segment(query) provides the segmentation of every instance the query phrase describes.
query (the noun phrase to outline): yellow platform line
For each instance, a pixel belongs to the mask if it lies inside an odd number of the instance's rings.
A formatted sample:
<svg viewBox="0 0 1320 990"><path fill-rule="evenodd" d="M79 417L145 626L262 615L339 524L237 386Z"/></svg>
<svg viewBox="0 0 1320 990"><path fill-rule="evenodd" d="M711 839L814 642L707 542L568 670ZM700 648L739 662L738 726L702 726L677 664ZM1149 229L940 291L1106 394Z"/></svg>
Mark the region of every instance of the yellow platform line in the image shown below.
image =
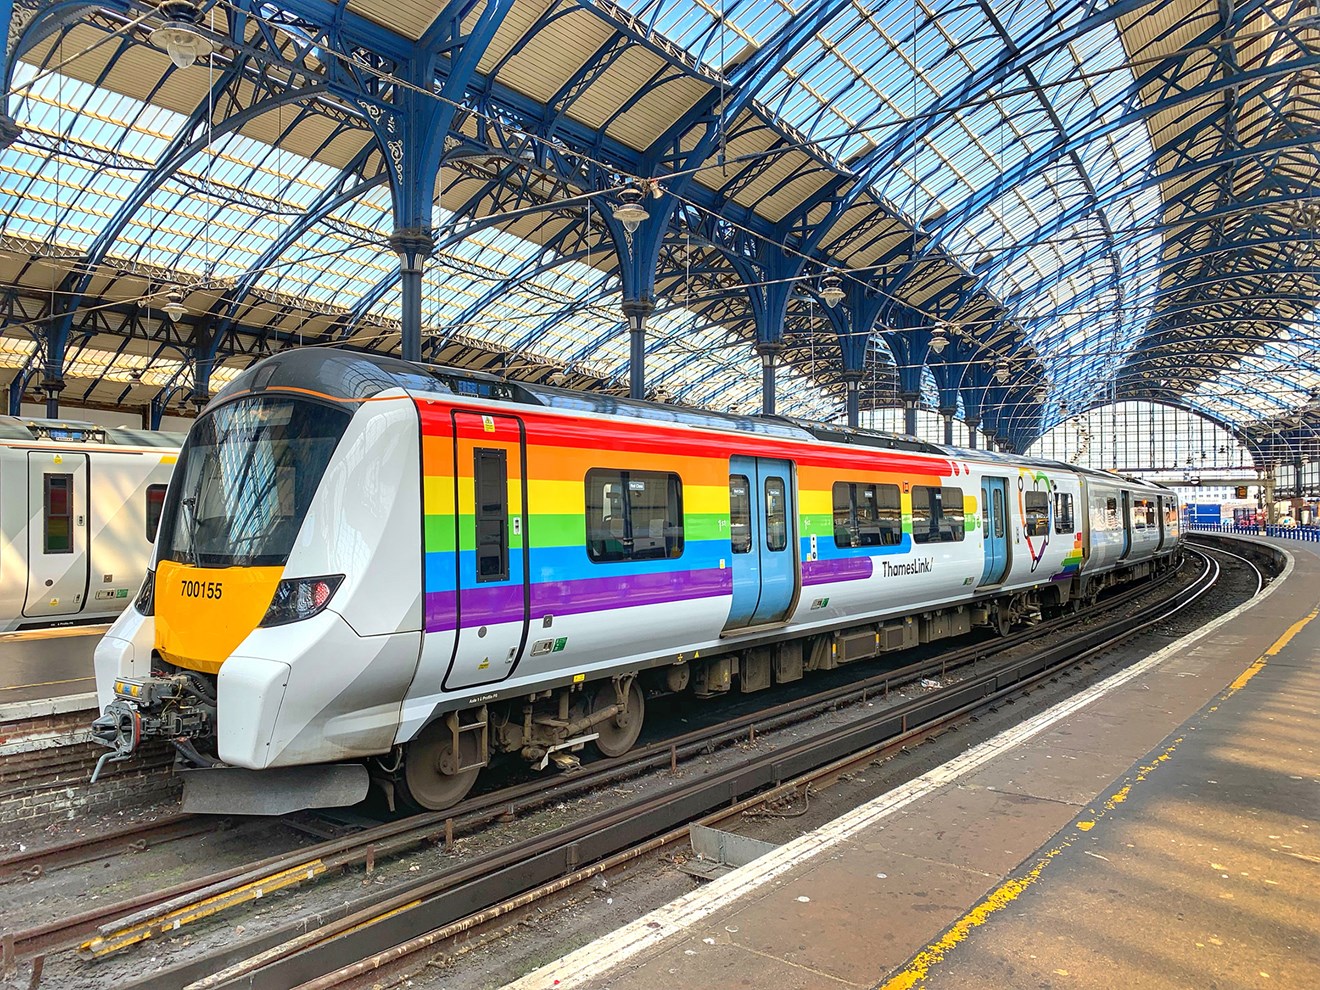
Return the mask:
<svg viewBox="0 0 1320 990"><path fill-rule="evenodd" d="M1117 806L1126 800L1134 784L1146 780L1151 771L1171 758L1182 738L1180 737L1149 764L1143 766L1088 820L1078 821L1072 834L1042 855L1027 873L1006 880L945 931L943 935L915 955L904 968L891 975L877 990L910 990L923 984L934 967L944 960L947 954L966 939L974 929L984 924L995 913L1008 906L1039 878L1047 866L1079 838L1077 832L1088 833ZM1309 623L1320 614L1320 606L1295 622L1259 657L1240 674L1206 711L1215 712L1224 701L1240 690Z"/></svg>
<svg viewBox="0 0 1320 990"><path fill-rule="evenodd" d="M905 967L892 975L876 990L909 990L922 984L933 969L976 928L986 923L993 914L1009 906L1029 887L1038 880L1048 865L1082 837L1080 833L1089 833L1118 806L1127 800L1134 785L1147 779L1151 772L1170 759L1184 737L1179 737L1153 760L1141 767L1097 809L1092 809L1090 818L1076 823L1074 832L1043 854L1026 873L1005 880L957 921L938 939L932 942L914 956Z"/></svg>

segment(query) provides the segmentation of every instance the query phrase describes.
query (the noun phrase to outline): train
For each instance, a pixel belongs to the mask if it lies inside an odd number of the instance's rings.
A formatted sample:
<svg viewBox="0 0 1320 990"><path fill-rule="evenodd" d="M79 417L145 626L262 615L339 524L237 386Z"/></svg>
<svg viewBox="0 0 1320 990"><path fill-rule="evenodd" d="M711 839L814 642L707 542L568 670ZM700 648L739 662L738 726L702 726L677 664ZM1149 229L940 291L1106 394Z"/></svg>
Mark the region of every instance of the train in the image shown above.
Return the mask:
<svg viewBox="0 0 1320 990"><path fill-rule="evenodd" d="M65 625L108 623L131 603L151 560L153 542L182 435L124 428L104 428L90 423L0 416L0 633Z"/></svg>
<svg viewBox="0 0 1320 990"><path fill-rule="evenodd" d="M847 427L717 413L520 383L488 375L330 349L300 349L259 361L219 392L191 426L165 503L154 560L134 603L107 632L95 652L102 762L126 759L147 739L168 740L187 762L185 810L262 814L359 801L377 781L390 799L414 808L443 809L460 800L495 754L516 753L538 768L573 762L586 745L616 757L637 742L648 699L677 692L696 698L758 689L983 626L998 631L1085 604L1111 584L1162 573L1177 565L1181 541L1178 496L1164 487L1055 462L940 446Z"/></svg>

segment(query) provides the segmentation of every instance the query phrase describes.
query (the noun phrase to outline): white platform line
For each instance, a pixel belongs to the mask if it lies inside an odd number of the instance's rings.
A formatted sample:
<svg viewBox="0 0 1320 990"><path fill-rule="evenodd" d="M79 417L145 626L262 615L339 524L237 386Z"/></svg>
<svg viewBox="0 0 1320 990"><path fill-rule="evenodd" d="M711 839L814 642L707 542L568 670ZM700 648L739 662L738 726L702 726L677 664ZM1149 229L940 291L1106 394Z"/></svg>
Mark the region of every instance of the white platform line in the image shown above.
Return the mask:
<svg viewBox="0 0 1320 990"><path fill-rule="evenodd" d="M909 804L949 784L1035 736L1088 705L1187 649L1216 629L1268 598L1294 570L1294 558L1285 550L1286 568L1264 592L1143 660L1111 676L1075 696L975 746L942 765L743 866L655 910L633 922L506 985L504 990L565 990L601 978L623 964L840 843Z"/></svg>

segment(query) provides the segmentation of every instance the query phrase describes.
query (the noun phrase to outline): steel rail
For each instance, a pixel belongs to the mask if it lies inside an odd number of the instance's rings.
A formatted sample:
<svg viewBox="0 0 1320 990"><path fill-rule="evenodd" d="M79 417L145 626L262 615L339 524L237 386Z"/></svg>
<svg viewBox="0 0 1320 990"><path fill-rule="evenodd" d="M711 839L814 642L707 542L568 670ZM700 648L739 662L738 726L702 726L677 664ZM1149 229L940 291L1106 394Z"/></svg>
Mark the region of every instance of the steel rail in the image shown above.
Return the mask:
<svg viewBox="0 0 1320 990"><path fill-rule="evenodd" d="M149 823L126 826L6 856L0 857L0 886L24 879L34 879L56 870L126 854L133 854L164 843L214 830L217 823L189 814L179 814Z"/></svg>
<svg viewBox="0 0 1320 990"><path fill-rule="evenodd" d="M937 672L940 676L1056 630L1111 611L1151 592L1150 583L1142 583L1074 613L1036 624L1005 637L990 639L739 717L710 728L700 729L641 747L622 757L594 762L587 771L548 786L538 779L465 801L454 808L373 826L359 833L190 880L132 900L103 906L6 936L3 947L7 961L74 944L91 935L82 954L97 958L228 908L250 902L275 889L340 868L449 838L457 828L474 829L515 811L525 811L587 791L613 779L624 778L742 739L749 731L768 731L811 718L829 708L883 694Z"/></svg>
<svg viewBox="0 0 1320 990"><path fill-rule="evenodd" d="M1011 695L1041 678L1057 676L1057 668L1111 647L1190 603L1215 584L1220 565L1201 553L1206 566L1194 585L1127 618L1082 633L1073 641L978 672L960 682L771 753L755 754L742 765L673 786L663 795L640 800L472 860L383 896L368 896L335 911L336 918L309 933L307 918L283 927L284 939L272 932L260 941L266 945L246 958L235 958L240 951L253 953L254 945L237 947L154 974L149 982L153 988L187 985L192 990L215 990L239 986L268 990L282 990L356 964L383 951L480 912L540 885L550 885L588 863L615 855L750 794L782 786L784 781L915 732L930 732L932 721L958 718Z"/></svg>

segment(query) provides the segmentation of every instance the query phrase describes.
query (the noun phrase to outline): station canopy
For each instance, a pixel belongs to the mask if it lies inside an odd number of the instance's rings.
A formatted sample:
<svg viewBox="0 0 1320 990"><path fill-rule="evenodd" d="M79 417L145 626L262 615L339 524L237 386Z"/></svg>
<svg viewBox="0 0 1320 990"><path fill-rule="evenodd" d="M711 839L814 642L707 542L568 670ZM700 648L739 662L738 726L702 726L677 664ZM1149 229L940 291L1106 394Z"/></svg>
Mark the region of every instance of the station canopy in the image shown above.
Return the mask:
<svg viewBox="0 0 1320 990"><path fill-rule="evenodd" d="M286 347L328 345L398 352L405 327L396 232L423 229L434 241L421 278L422 358L534 381L626 393L629 369L628 299L646 300L646 382L652 398L745 413L762 406L762 358L777 360L777 411L804 419L839 420L850 373L869 407L926 392L937 407L970 412L1019 449L1066 416L1110 401L1145 399L1199 411L1244 437L1309 432L1320 408L1316 329L1320 204L1315 195L1320 114L1320 21L1314 4L1033 0L846 2L842 0L485 0L91 3L14 0L7 53L6 147L0 153L0 380L30 394L60 377L65 404L174 405L213 391L255 359ZM187 26L202 43L190 65L164 51L169 25ZM626 231L615 212L629 190L641 190L645 223ZM821 291L837 278L843 302Z"/></svg>

